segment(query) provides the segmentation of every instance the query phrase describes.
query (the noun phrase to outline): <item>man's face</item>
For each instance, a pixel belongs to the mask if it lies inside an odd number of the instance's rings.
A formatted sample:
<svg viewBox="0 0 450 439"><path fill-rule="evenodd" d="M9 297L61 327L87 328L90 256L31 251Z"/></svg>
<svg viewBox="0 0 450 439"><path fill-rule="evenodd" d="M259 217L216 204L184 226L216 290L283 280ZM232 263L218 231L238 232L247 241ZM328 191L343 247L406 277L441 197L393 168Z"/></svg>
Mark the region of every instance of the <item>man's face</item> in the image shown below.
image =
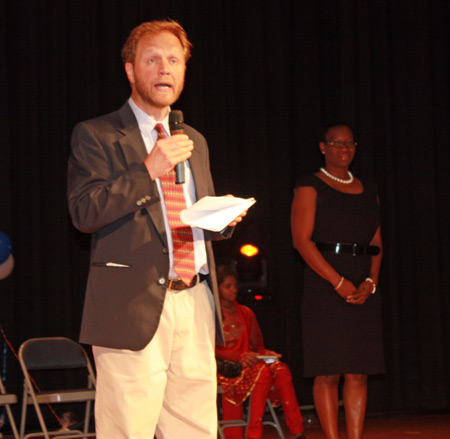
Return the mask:
<svg viewBox="0 0 450 439"><path fill-rule="evenodd" d="M137 105L160 121L164 117L168 109L179 97L183 89L186 66L183 49L180 42L176 36L169 32L164 31L156 35L144 35L138 43L134 64L126 63L125 67L128 78L132 86L132 96Z"/></svg>

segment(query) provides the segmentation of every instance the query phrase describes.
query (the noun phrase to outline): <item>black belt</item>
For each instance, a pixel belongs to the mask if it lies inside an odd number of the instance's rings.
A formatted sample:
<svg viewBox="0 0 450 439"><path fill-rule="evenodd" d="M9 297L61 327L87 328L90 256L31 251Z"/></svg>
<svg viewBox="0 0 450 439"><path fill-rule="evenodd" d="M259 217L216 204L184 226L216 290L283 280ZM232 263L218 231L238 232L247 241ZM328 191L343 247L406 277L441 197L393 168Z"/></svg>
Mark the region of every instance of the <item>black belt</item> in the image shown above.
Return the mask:
<svg viewBox="0 0 450 439"><path fill-rule="evenodd" d="M321 251L332 252L336 254L344 253L348 253L354 256L359 255L376 255L380 253L380 248L377 246L367 245L363 245L355 243L354 244L338 243L325 243L319 242L315 243L316 247Z"/></svg>
<svg viewBox="0 0 450 439"><path fill-rule="evenodd" d="M184 281L179 278L169 280L168 283L167 289L172 290L179 291L194 287L196 285L206 279L206 275L200 274L196 274L198 275L195 275L190 284L191 285L187 285Z"/></svg>

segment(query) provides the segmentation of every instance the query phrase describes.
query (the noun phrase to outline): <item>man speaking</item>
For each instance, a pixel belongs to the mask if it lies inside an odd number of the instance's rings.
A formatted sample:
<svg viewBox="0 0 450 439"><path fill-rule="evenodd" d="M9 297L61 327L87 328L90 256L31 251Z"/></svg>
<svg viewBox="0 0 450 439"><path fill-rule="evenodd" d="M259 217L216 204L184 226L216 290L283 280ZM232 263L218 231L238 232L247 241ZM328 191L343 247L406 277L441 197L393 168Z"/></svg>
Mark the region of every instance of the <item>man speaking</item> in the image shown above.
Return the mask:
<svg viewBox="0 0 450 439"><path fill-rule="evenodd" d="M73 223L80 231L92 234L90 266L81 330L80 341L92 345L97 371L96 422L97 439L152 439L155 433L159 439L211 439L217 436L215 336L221 337L221 317L211 240L229 238L231 229L245 214L238 217L221 233L213 233L184 225L180 220L180 211L205 196L214 195L207 143L201 134L188 125L183 125L183 133L170 135L169 122L170 107L178 98L183 89L186 66L191 45L183 28L175 21L154 21L141 24L131 32L122 50L124 66L131 88L131 97L118 111L76 125L72 135L72 148L68 168L68 204ZM180 162L185 169L185 183L176 184L174 168Z"/></svg>

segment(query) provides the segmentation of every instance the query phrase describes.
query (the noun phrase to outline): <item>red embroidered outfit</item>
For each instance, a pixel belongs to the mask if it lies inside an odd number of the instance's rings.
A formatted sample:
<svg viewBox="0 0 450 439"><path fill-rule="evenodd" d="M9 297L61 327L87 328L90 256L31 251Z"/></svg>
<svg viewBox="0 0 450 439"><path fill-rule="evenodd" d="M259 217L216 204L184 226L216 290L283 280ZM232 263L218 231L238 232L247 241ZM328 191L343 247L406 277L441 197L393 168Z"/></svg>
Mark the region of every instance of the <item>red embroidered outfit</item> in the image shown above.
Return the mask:
<svg viewBox="0 0 450 439"><path fill-rule="evenodd" d="M263 430L262 418L264 414L266 401L268 395L274 405L282 405L284 411L286 423L291 433L297 435L303 433L303 423L292 381L291 373L287 365L280 361L268 364L260 360L256 365L249 367L244 367L239 377L231 379L218 375L218 382L224 391L222 398L222 418L226 420L242 418L242 404L252 392L250 412L251 416L246 430L247 438L261 438ZM220 358L241 361L249 351L256 352L263 355L272 353L264 347L263 337L254 313L250 308L234 302L236 312L228 312L222 308L223 316L223 327L225 336L226 346L216 346L216 356ZM225 428L224 432L226 439L243 439L243 427ZM269 391L273 385L276 391Z"/></svg>

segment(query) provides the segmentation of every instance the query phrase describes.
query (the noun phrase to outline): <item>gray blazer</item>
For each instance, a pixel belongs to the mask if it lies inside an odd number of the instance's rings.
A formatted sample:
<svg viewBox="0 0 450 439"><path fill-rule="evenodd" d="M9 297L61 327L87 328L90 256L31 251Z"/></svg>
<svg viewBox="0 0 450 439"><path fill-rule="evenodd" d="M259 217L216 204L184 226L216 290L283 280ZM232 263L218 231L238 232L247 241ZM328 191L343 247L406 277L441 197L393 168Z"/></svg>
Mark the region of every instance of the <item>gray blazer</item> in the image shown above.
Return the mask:
<svg viewBox="0 0 450 439"><path fill-rule="evenodd" d="M147 152L135 116L126 102L118 111L76 125L73 131L71 143L72 149L68 165L68 205L74 226L81 231L91 234L91 249L90 266L81 327L80 342L105 347L135 350L143 349L151 340L158 326L166 292L169 263L166 233L157 186L149 176L144 163ZM215 195L210 171L208 147L204 137L190 126L185 125L185 132L194 142L194 150L189 160L195 184L197 200L208 195ZM223 343L222 321L211 239L223 239L222 234L205 231L205 240L209 268L208 283L214 295L218 341Z"/></svg>

